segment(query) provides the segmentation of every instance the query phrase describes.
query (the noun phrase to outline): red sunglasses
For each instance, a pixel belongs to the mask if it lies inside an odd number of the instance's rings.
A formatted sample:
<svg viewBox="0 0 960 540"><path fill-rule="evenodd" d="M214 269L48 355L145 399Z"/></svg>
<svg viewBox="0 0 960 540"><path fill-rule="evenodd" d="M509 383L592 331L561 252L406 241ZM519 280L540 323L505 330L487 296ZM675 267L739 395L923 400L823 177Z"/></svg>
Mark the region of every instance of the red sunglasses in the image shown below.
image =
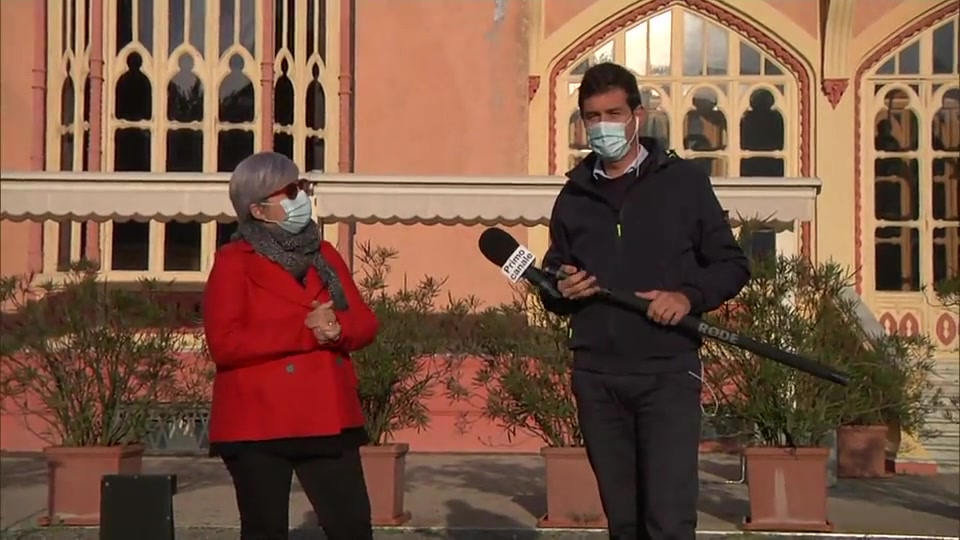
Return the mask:
<svg viewBox="0 0 960 540"><path fill-rule="evenodd" d="M295 199L300 191L303 191L309 195L313 195L313 183L306 179L300 179L295 182L293 182L274 192L270 196L281 194L284 194L287 198L291 200Z"/></svg>

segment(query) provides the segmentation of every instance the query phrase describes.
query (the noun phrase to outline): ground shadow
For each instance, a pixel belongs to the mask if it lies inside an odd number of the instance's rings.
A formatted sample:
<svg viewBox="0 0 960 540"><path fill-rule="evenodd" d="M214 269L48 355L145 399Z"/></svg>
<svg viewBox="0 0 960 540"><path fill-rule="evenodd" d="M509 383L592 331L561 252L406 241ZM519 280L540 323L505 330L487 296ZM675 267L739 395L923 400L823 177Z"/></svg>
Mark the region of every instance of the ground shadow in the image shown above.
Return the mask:
<svg viewBox="0 0 960 540"><path fill-rule="evenodd" d="M445 505L447 512L447 526L451 528L460 528L477 527L481 523L483 528L496 529L508 529L516 531L516 540L523 540L527 538L535 538L537 532L524 524L508 516L473 506L468 502L458 499L446 501ZM521 533L528 531L533 534L526 537Z"/></svg>
<svg viewBox="0 0 960 540"><path fill-rule="evenodd" d="M489 457L460 457L451 460L444 456L436 456L436 460L418 457L407 462L406 479L406 490L408 494L408 506L411 492L423 489L443 492L436 504L442 506L443 527L448 530L509 529L520 535L523 530L535 531L530 527L534 520L545 513L545 503L542 465L538 459L526 459L526 464L493 456ZM475 496L463 491L479 492L508 499L530 515L529 523L525 523L515 517L474 505L467 501ZM317 519L313 512L305 512L300 529L306 531L318 530ZM443 538L453 538L448 531ZM515 536L520 540L525 540L527 536Z"/></svg>
<svg viewBox="0 0 960 540"><path fill-rule="evenodd" d="M489 537L489 529L499 529L510 532L510 538L516 540L532 540L538 538L538 531L508 516L477 507L466 501L457 499L444 502L447 517L444 530L426 530L418 531L418 538L442 538L446 539L465 538L476 539ZM301 524L294 528L301 536L291 535L291 538L325 538L313 511L304 512ZM487 536L477 536L486 532Z"/></svg>
<svg viewBox="0 0 960 540"><path fill-rule="evenodd" d="M520 507L535 519L540 517L546 513L544 473L543 464L539 459L523 460L530 463L521 463L492 457L467 457L446 463L432 464L425 463L409 466L406 475L408 492L419 486L435 487L462 488L505 497Z"/></svg>
<svg viewBox="0 0 960 540"><path fill-rule="evenodd" d="M31 457L3 457L0 461L0 489L11 487L23 487L46 484L47 480L47 471L46 460L41 456Z"/></svg>
<svg viewBox="0 0 960 540"><path fill-rule="evenodd" d="M855 501L868 501L872 503L900 507L910 511L953 519L960 519L960 474L952 473L933 476L907 476L903 475L882 479L841 479L830 493L831 498Z"/></svg>
<svg viewBox="0 0 960 540"><path fill-rule="evenodd" d="M207 458L159 457L147 456L143 462L143 474L177 475L177 492L185 492L212 486L231 485L231 480L223 464L218 460ZM42 455L25 457L3 457L0 461L0 488L33 486L47 484L47 464Z"/></svg>
<svg viewBox="0 0 960 540"><path fill-rule="evenodd" d="M144 474L168 474L177 476L177 493L183 493L218 486L232 486L232 481L221 460L210 458L199 458L148 457L144 459L144 465L143 470Z"/></svg>
<svg viewBox="0 0 960 540"><path fill-rule="evenodd" d="M705 514L724 522L736 526L740 525L749 513L749 505L746 485L732 485L701 483L698 504L698 512ZM704 528L705 524L700 522L699 527Z"/></svg>
<svg viewBox="0 0 960 540"><path fill-rule="evenodd" d="M710 456L705 457L701 456L699 463L700 476L702 484L723 484L728 485L729 482L735 482L741 479L743 471L739 458L725 459L721 461L713 458Z"/></svg>
<svg viewBox="0 0 960 540"><path fill-rule="evenodd" d="M702 453L699 461L700 479L700 490L698 504L698 512L735 526L741 524L749 509L747 490L746 484L740 482L743 472L739 455L720 453ZM701 523L700 528L705 527L705 523Z"/></svg>

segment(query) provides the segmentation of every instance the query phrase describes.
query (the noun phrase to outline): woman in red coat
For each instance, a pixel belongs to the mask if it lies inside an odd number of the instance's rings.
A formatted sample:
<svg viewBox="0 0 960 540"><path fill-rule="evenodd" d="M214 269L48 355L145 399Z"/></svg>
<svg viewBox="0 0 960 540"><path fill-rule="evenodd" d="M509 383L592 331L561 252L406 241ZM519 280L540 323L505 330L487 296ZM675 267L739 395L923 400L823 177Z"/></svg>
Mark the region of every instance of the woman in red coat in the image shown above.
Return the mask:
<svg viewBox="0 0 960 540"><path fill-rule="evenodd" d="M241 522L241 540L287 539L289 500L293 472L310 501L329 540L372 540L370 508L358 448L368 442L356 387L358 382L349 354L374 341L378 322L358 291L346 265L332 244L322 241L312 217L308 183L299 180L297 165L281 154L266 152L252 155L239 164L230 179L229 194L238 218L238 231L233 240L219 249L204 292L204 331L216 369L210 425L211 454L222 458L233 480Z"/></svg>

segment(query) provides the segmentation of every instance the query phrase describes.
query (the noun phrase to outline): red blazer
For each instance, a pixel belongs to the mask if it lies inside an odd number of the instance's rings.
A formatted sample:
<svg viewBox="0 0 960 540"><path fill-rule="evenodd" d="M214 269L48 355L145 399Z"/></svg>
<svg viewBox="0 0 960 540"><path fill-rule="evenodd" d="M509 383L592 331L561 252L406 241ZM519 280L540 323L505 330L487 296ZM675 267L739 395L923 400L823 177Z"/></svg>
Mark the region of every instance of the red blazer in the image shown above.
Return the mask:
<svg viewBox="0 0 960 540"><path fill-rule="evenodd" d="M336 313L341 329L341 336L337 343L320 346L305 323L313 301L326 302L330 296L316 271L310 271L304 286L277 264L255 252L250 244L238 240L223 246L217 253L205 288L203 304L203 323L210 354L216 366L209 433L210 442L247 441L338 434L345 428L362 426L364 421L357 392L357 377L348 353L372 343L379 326L373 313L363 300L346 265L335 248L327 242L321 242L321 252L340 278L349 304L349 310Z"/></svg>

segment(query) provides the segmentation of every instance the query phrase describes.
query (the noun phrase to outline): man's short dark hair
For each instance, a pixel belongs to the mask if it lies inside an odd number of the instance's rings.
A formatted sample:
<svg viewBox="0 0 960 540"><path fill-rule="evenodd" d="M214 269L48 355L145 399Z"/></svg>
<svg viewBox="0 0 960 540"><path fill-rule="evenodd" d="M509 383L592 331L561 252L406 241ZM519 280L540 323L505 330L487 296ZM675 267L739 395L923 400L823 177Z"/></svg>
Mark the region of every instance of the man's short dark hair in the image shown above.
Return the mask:
<svg viewBox="0 0 960 540"><path fill-rule="evenodd" d="M592 66L583 74L578 93L578 106L582 111L585 99L619 88L626 93L628 105L632 111L641 106L641 97L636 78L629 70L622 66L611 62L604 62Z"/></svg>

